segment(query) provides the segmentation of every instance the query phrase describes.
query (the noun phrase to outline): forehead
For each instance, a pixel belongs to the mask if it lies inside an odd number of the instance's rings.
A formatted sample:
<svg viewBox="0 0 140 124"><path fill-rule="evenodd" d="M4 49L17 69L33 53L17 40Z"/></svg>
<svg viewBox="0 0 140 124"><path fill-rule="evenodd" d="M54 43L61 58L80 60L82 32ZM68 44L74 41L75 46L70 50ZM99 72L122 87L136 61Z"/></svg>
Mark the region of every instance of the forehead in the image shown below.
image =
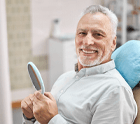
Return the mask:
<svg viewBox="0 0 140 124"><path fill-rule="evenodd" d="M99 12L92 14L89 13L84 15L80 20L77 26L77 30L82 29L97 29L95 28L100 29L107 31L105 30L111 30L112 28L111 22L109 18L105 15Z"/></svg>

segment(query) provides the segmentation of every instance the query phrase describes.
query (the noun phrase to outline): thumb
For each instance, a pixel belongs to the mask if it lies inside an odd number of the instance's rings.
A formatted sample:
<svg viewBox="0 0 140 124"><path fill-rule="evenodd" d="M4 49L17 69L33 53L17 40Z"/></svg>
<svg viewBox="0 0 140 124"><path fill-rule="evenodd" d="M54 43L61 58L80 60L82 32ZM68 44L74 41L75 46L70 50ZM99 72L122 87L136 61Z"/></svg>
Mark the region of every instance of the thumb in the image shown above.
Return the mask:
<svg viewBox="0 0 140 124"><path fill-rule="evenodd" d="M42 95L39 91L36 91L34 94L36 98L40 100L43 99L44 95L43 97L43 93Z"/></svg>
<svg viewBox="0 0 140 124"><path fill-rule="evenodd" d="M53 101L55 101L54 97L53 96L50 92L45 92L44 95Z"/></svg>

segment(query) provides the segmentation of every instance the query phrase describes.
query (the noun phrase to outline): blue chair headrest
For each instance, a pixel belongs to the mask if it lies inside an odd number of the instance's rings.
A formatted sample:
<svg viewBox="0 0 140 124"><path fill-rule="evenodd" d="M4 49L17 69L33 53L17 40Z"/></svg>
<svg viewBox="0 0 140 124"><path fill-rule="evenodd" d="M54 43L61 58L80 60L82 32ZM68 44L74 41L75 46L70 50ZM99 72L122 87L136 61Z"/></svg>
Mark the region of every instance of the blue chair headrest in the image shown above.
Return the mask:
<svg viewBox="0 0 140 124"><path fill-rule="evenodd" d="M132 40L127 42L126 43L114 51L111 58L114 59L116 67L116 68L120 73L132 89L139 83L140 79L140 41L136 40Z"/></svg>

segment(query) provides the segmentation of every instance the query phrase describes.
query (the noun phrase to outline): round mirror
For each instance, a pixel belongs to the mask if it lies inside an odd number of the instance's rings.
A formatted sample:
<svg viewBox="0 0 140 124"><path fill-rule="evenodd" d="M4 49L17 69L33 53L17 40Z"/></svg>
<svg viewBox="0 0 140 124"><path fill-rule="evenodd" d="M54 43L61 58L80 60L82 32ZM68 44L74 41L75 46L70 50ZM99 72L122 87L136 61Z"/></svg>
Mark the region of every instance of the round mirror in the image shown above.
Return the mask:
<svg viewBox="0 0 140 124"><path fill-rule="evenodd" d="M32 82L36 90L41 90L41 93L44 94L45 90L44 84L40 73L36 66L31 62L29 62L27 66L28 66L28 71Z"/></svg>

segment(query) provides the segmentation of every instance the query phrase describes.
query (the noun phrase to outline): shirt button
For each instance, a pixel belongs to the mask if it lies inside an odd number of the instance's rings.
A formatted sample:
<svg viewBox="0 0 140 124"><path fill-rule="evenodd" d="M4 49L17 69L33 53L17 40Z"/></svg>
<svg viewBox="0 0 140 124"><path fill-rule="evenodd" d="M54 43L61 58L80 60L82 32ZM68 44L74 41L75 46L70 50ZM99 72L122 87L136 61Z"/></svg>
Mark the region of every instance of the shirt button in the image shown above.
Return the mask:
<svg viewBox="0 0 140 124"><path fill-rule="evenodd" d="M76 80L77 79L80 77L76 76Z"/></svg>

